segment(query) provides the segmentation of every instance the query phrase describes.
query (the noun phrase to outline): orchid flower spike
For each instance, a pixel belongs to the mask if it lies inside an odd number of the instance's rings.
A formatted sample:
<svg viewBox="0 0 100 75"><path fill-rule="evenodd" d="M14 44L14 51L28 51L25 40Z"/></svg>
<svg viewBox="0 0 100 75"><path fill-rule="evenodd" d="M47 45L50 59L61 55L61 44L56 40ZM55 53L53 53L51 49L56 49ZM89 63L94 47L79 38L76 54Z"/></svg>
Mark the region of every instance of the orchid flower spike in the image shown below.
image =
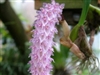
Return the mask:
<svg viewBox="0 0 100 75"><path fill-rule="evenodd" d="M53 50L52 46L54 45L53 37L54 39L54 34L57 33L57 30L55 26L58 22L59 24L59 19L61 19L62 9L63 11L64 5L65 4L61 4L60 6L60 4L55 2L55 0L51 0L51 3L45 3L44 2L43 7L39 8L41 9L37 11L37 19L34 23L34 25L35 29L33 30L34 34L31 40L29 41L32 43L30 47L31 48L31 52L29 56L31 57L31 60L29 62L30 66L29 71L31 74L32 75L50 75L51 72L53 67L52 66L51 62L54 60L51 58L52 53L53 55Z"/></svg>

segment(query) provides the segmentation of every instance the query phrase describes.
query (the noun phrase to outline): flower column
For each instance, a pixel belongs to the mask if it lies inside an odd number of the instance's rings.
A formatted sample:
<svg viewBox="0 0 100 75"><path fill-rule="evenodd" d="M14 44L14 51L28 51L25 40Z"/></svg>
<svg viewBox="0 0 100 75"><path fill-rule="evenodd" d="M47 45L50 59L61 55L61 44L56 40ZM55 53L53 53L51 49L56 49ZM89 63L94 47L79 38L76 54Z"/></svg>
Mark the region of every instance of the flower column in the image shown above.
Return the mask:
<svg viewBox="0 0 100 75"><path fill-rule="evenodd" d="M32 45L31 45L30 49L31 47L31 51L30 55L31 59L29 62L30 66L29 70L32 75L50 75L50 72L52 71L52 67L53 69L51 62L54 60L51 57L52 53L53 55L53 50L52 46L54 45L53 38L54 38L54 34L57 33L57 30L55 26L57 22L58 24L60 19L61 21L61 17L60 15L62 14L62 10L64 7L64 5L62 4L60 5L53 0L51 0L51 3L44 3L42 9L41 7L39 11L37 11L38 15L37 14L37 19L34 24L35 30L33 30L34 34L32 39L31 40Z"/></svg>

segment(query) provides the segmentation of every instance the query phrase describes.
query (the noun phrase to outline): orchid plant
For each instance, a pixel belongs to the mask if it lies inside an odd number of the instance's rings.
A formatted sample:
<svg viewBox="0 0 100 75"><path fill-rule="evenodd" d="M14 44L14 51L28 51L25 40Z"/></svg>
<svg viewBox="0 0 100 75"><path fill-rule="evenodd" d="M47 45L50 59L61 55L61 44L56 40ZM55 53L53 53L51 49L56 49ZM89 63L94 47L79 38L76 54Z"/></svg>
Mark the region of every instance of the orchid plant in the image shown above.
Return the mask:
<svg viewBox="0 0 100 75"><path fill-rule="evenodd" d="M51 0L51 3L43 3L43 7L39 8L41 9L37 11L37 14L39 15L36 16L37 20L35 20L34 25L35 29L32 31L33 35L32 34L32 39L30 40L31 44L30 49L31 47L31 52L29 56L32 59L29 62L30 66L29 71L31 74L32 75L51 75L51 71L53 70L53 66L52 66L51 62L54 61L51 57L52 56L54 51L52 47L56 44L55 43L53 40L55 34L57 34L58 30L57 31L56 25L60 23L62 25L63 35L60 39L60 43L68 48L69 48L70 51L78 57L85 63L85 60L87 63L87 60L92 57L93 56L91 48L89 47L85 38L86 38L86 33L84 31L84 27L81 27L84 25L84 21L86 18L87 13L88 11L89 5L91 0L84 0L84 8L83 8L81 17L79 22L72 30L72 32L71 33L68 25L64 18L62 16L62 12L64 8L64 4L60 4L55 2L55 0ZM89 54L91 55L87 56L86 52L82 50L80 45L74 42L76 41L81 38L77 38L81 36L82 36L81 34L82 32L83 36L84 37L80 40L83 41L83 40L85 41L84 44L87 45L87 49ZM93 59L95 58L94 56ZM86 3L86 7L85 5ZM91 64L90 65L91 67Z"/></svg>

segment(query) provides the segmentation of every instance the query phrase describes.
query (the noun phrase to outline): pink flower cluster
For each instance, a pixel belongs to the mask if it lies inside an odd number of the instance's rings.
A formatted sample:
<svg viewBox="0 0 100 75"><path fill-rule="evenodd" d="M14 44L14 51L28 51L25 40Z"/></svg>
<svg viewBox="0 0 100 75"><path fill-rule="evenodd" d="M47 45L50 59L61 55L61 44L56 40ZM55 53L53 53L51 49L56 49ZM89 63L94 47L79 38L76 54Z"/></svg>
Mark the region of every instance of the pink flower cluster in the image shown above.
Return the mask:
<svg viewBox="0 0 100 75"><path fill-rule="evenodd" d="M50 75L50 71L51 72L53 67L52 67L51 63L53 60L51 57L52 53L53 55L53 50L52 46L54 45L53 38L54 38L54 34L58 32L57 31L56 26L55 28L56 23L59 23L59 19L61 19L62 9L64 8L64 4L61 4L61 6L58 2L57 4L54 0L51 0L51 3L44 3L42 8L39 8L41 9L37 11L38 15L37 14L37 19L34 24L35 30L33 30L33 32L34 34L32 39L31 40L32 45L31 46L31 50L32 48L30 55L28 55L32 58L31 59L29 62L30 66L29 70L32 75Z"/></svg>

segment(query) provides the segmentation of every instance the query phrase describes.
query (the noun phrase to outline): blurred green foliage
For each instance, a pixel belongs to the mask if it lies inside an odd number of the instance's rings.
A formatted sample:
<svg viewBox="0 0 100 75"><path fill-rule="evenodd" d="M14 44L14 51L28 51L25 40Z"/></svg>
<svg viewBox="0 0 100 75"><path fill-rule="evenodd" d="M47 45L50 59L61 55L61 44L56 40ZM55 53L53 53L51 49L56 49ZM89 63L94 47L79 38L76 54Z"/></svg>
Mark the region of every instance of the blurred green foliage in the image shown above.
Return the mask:
<svg viewBox="0 0 100 75"><path fill-rule="evenodd" d="M53 65L54 65L56 69L64 68L66 64L66 59L68 58L69 54L69 49L66 47L60 44L60 51L56 50L56 48L54 48L54 56L52 56L54 60Z"/></svg>
<svg viewBox="0 0 100 75"><path fill-rule="evenodd" d="M29 59L28 60L28 55L30 50L26 52L26 54L25 55L21 55L19 51L17 50L12 49L6 50L5 48L3 49L2 50L2 54L3 52L2 57L2 61L0 63L0 75L29 75L29 72L28 71L29 65L27 64Z"/></svg>
<svg viewBox="0 0 100 75"><path fill-rule="evenodd" d="M0 46L0 75L29 75L28 69L29 67L29 65L27 64L29 60L28 56L30 52L30 50L28 50L28 48L29 44L26 44L26 50L24 51L26 51L25 55L21 55L18 49L17 49L13 40L6 28L5 28L3 24L0 28L0 34L2 34L0 40L1 41L3 42L0 44L1 48Z"/></svg>
<svg viewBox="0 0 100 75"><path fill-rule="evenodd" d="M23 62L24 60L22 60L22 58L23 56L19 55L19 52L18 51L10 50L9 51L5 51L5 54L2 56L3 57L3 61L2 62L0 62L0 75L29 75L27 70L28 70L29 65L26 64ZM26 56L24 56L24 59L27 59L27 57ZM26 57L26 58L25 57Z"/></svg>

